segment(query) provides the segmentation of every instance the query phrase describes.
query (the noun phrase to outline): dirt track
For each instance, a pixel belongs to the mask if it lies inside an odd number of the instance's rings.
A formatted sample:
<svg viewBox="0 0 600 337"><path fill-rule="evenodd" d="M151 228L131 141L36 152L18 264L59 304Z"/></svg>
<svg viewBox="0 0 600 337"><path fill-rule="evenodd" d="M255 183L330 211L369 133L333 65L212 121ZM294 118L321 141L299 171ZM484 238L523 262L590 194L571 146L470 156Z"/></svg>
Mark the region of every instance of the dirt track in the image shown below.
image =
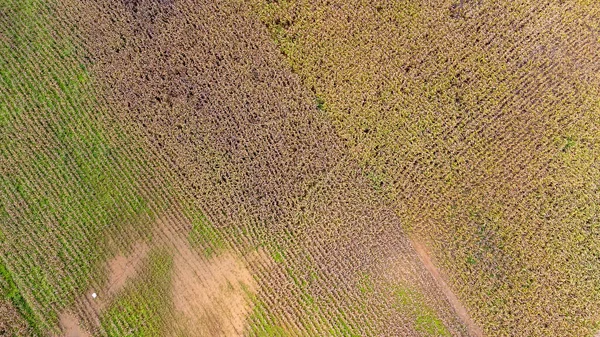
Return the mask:
<svg viewBox="0 0 600 337"><path fill-rule="evenodd" d="M481 329L472 319L466 309L451 289L446 283L440 271L431 260L431 257L424 244L413 238L411 242L424 266L428 270L451 305L467 328L468 332L474 337L483 337L484 335Z"/></svg>

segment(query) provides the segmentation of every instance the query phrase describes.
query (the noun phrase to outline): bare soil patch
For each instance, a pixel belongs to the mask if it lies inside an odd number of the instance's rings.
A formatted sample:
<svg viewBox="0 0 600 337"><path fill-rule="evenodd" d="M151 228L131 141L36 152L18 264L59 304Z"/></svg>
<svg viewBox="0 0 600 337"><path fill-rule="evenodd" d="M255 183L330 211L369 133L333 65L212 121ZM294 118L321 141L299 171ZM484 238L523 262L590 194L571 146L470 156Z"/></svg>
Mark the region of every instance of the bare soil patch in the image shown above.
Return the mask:
<svg viewBox="0 0 600 337"><path fill-rule="evenodd" d="M150 248L144 243L136 243L133 248L131 253L127 255L119 254L107 262L108 276L108 283L102 288L94 288L88 289L83 297L79 299L75 309L81 309L81 314L87 319L87 323L92 325L94 329L100 329L100 314L113 300L124 287L127 283L127 281L135 278L141 263L147 255ZM81 323L77 315L67 312L60 313L60 326L61 330L65 336L92 336L80 327ZM95 298L91 295L95 293L98 296Z"/></svg>
<svg viewBox="0 0 600 337"><path fill-rule="evenodd" d="M229 252L214 256L208 258L192 248L186 238L177 232L188 232L177 230L187 228L185 224L178 223L180 219L173 217L164 217L160 222L158 235L164 237L166 245L171 246L174 252L174 261L172 297L174 307L175 325L174 333L181 333L191 336L243 336L247 318L252 309L247 296L247 292L255 293L257 286L250 272L240 258Z"/></svg>
<svg viewBox="0 0 600 337"><path fill-rule="evenodd" d="M61 314L59 318L60 320L60 326L64 337L91 337L91 335L80 327L79 321L75 315L66 312Z"/></svg>
<svg viewBox="0 0 600 337"><path fill-rule="evenodd" d="M174 262L173 267L172 292L164 298L172 301L174 311L171 331L173 336L243 336L247 319L252 310L247 294L256 292L257 285L242 259L229 251L209 258L192 248L187 239L190 225L184 217L169 215L159 219L153 236L156 240L152 247L167 247L172 251ZM98 317L118 296L129 280L135 279L140 271L141 265L151 248L147 243L137 243L128 255L120 254L106 263L109 272L107 285L102 289L90 289L77 305L95 328L101 330ZM60 317L60 326L64 336L92 336L80 327L78 317L65 311ZM248 255L248 260L264 259L266 252ZM98 294L96 300L90 295L94 292Z"/></svg>
<svg viewBox="0 0 600 337"><path fill-rule="evenodd" d="M189 250L175 259L175 277L173 287L173 299L176 312L181 319L180 324L193 335L204 336L243 336L245 323L251 309L244 290L254 291L256 286L248 270L233 255L228 253L208 260L201 260ZM197 268L189 268L192 263Z"/></svg>
<svg viewBox="0 0 600 337"><path fill-rule="evenodd" d="M105 291L108 296L113 295L125 286L127 280L132 279L137 273L137 269L140 263L148 253L149 249L147 245L143 243L139 243L135 245L132 253L126 256L122 255L118 255L108 262L108 267L110 272L109 277L108 285Z"/></svg>

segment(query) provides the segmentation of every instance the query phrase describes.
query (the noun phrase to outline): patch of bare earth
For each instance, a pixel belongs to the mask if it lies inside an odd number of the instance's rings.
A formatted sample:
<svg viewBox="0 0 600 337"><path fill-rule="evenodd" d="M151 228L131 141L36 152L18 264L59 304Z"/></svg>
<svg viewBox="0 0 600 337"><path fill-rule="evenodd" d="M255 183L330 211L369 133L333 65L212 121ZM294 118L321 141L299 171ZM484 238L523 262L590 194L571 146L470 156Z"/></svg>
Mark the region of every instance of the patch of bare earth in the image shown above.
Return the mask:
<svg viewBox="0 0 600 337"><path fill-rule="evenodd" d="M127 280L134 278L141 263L146 256L149 250L148 246L144 243L139 243L134 246L132 253L126 256L122 255L123 254L118 255L108 262L109 275L109 279L107 287L105 291L106 295L109 296L113 295L125 286Z"/></svg>
<svg viewBox="0 0 600 337"><path fill-rule="evenodd" d="M61 330L63 332L62 337L92 337L89 333L80 327L79 321L76 315L67 312L63 312L59 317Z"/></svg>
<svg viewBox="0 0 600 337"><path fill-rule="evenodd" d="M424 244L418 241L413 239L412 244L420 259L437 284L438 288L441 290L456 313L466 327L470 335L476 337L483 337L483 332L479 326L472 320L466 309L445 281L443 276L433 262Z"/></svg>
<svg viewBox="0 0 600 337"><path fill-rule="evenodd" d="M138 243L133 246L132 251L128 254L121 253L116 256L107 262L108 277L108 281L104 287L88 289L83 298L79 299L75 309L81 309L81 315L77 315L66 311L60 315L60 325L62 336L92 336L81 328L79 317L86 317L90 325L95 329L100 329L100 313L106 308L125 286L128 280L134 279L138 272L142 262L148 253L150 249L146 243ZM96 298L91 296L96 293Z"/></svg>
<svg viewBox="0 0 600 337"><path fill-rule="evenodd" d="M255 286L252 277L248 271L233 255L227 253L213 258L207 261L198 259L192 254L183 254L175 259L175 276L173 286L173 295L174 307L181 327L191 335L198 336L243 336L246 318L251 310L244 289L254 290ZM189 268L188 264L195 264L197 268Z"/></svg>
<svg viewBox="0 0 600 337"><path fill-rule="evenodd" d="M144 259L153 247L168 247L173 253L172 301L174 321L169 336L207 336L216 337L243 336L247 318L252 310L247 294L256 292L257 285L242 259L227 251L208 258L192 248L187 239L190 227L189 221L180 216L167 216L159 219L154 236L157 240L150 246L145 243L137 243L128 255L120 254L106 263L109 272L107 285L101 289L90 289L77 306L95 329L101 330L99 318L102 312L118 296L129 280L133 280L140 271ZM64 312L60 317L61 336L73 337L78 336L86 337L91 335L81 328L78 316L69 312ZM248 261L264 258L263 254L258 253L247 257ZM92 293L97 293L97 298L92 298Z"/></svg>
<svg viewBox="0 0 600 337"><path fill-rule="evenodd" d="M174 262L172 296L175 320L174 329L172 335L205 336L243 336L247 318L252 309L247 293L255 293L257 286L250 272L240 258L229 252L225 252L208 258L192 248L185 236L178 233L178 228L183 229L176 222L182 221L174 218L162 218L159 229L166 245L171 246L174 252Z"/></svg>

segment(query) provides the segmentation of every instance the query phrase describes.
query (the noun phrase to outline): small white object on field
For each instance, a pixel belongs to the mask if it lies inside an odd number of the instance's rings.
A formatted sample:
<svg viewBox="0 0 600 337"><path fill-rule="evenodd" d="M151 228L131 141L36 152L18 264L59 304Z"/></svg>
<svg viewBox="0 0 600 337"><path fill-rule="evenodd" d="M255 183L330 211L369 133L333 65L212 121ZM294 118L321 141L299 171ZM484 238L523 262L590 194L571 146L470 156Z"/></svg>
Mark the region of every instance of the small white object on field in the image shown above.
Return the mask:
<svg viewBox="0 0 600 337"><path fill-rule="evenodd" d="M97 294L96 293L92 293L92 298L96 299L95 298L97 297Z"/></svg>

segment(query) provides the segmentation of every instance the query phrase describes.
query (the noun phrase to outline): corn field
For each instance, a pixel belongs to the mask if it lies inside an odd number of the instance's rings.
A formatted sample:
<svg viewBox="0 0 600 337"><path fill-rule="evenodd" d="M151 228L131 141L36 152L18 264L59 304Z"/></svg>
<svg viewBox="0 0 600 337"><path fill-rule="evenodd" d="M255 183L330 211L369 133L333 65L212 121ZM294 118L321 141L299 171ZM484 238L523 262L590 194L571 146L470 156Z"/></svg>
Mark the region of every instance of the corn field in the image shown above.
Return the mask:
<svg viewBox="0 0 600 337"><path fill-rule="evenodd" d="M363 1L313 0L0 0L0 336L595 336L600 329L600 6L595 1Z"/></svg>

